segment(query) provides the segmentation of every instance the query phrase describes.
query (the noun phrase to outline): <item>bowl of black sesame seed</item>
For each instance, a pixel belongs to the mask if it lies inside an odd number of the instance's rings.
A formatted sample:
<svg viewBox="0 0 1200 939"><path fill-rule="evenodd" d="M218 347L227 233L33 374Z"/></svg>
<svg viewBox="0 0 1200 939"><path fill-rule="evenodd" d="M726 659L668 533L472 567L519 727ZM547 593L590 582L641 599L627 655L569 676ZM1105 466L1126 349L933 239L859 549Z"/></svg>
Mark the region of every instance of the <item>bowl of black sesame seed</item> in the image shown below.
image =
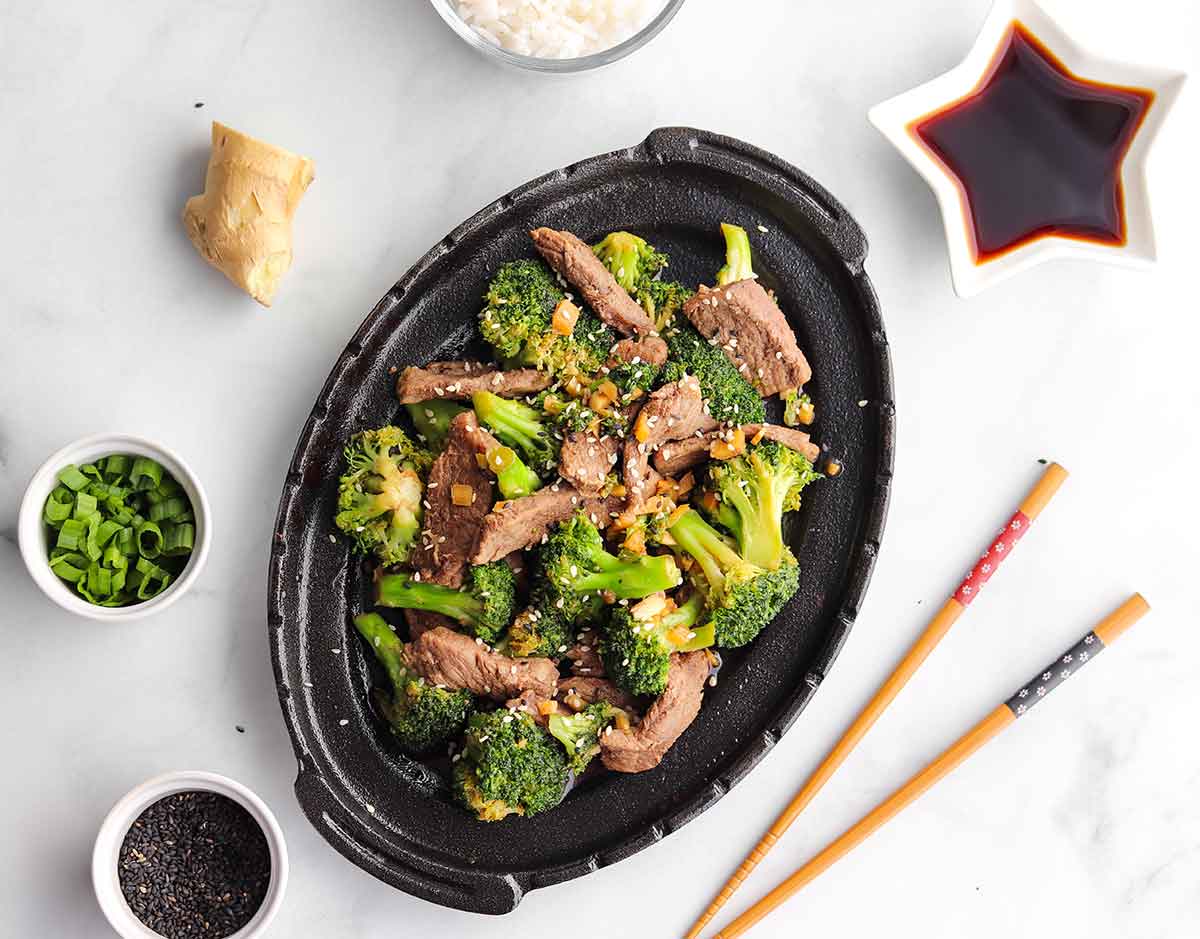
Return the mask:
<svg viewBox="0 0 1200 939"><path fill-rule="evenodd" d="M249 789L232 779L201 771L183 771L155 777L134 788L115 805L102 824L93 852L92 880L101 909L115 931L125 939L255 939L263 935L281 905L288 875L287 851L280 826L267 805Z"/></svg>

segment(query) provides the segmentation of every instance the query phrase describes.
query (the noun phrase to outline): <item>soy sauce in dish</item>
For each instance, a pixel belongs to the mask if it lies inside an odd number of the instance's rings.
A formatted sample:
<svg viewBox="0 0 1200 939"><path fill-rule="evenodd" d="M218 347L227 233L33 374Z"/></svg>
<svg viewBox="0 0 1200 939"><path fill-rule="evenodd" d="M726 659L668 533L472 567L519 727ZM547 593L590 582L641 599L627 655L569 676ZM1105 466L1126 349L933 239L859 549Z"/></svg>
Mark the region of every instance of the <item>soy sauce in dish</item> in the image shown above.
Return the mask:
<svg viewBox="0 0 1200 939"><path fill-rule="evenodd" d="M1075 76L1026 26L1014 21L978 86L968 96L914 122L909 130L958 182L972 235L975 262L982 264L1037 239L1054 236L1113 246L1126 244L1126 224L1121 177L1121 164L1153 101L1153 91L1101 83Z"/></svg>

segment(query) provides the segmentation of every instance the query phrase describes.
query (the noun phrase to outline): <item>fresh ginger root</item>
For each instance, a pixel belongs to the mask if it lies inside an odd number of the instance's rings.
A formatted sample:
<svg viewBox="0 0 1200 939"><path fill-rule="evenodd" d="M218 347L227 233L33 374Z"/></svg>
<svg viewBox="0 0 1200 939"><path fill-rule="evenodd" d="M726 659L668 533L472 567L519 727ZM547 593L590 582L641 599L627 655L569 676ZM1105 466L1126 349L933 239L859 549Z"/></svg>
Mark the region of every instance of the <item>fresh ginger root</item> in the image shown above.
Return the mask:
<svg viewBox="0 0 1200 939"><path fill-rule="evenodd" d="M314 177L313 161L213 122L212 147L203 194L188 199L182 216L189 236L200 255L261 304L269 307L280 280L292 262L292 220L301 198Z"/></svg>

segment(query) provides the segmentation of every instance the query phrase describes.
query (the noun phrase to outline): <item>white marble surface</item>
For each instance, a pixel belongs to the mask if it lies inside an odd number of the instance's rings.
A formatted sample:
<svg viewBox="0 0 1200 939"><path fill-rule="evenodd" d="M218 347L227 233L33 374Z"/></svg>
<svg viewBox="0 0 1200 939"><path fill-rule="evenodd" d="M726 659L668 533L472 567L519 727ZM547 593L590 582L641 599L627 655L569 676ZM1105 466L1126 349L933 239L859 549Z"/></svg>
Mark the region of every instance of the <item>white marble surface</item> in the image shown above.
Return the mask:
<svg viewBox="0 0 1200 939"><path fill-rule="evenodd" d="M92 897L86 868L93 834L112 801L145 776L186 766L227 772L258 790L277 810L290 841L294 875L274 936L337 937L548 935L641 937L678 935L887 671L1049 456L1075 473L1035 533L732 906L737 910L844 828L1135 588L1156 611L1113 651L755 931L763 939L810 935L1189 937L1200 931L1200 754L1194 722L1200 705L1200 610L1192 581L1197 554L1197 230L1200 115L1188 88L1152 160L1162 263L1149 275L1071 265L1045 267L965 303L951 295L937 210L924 186L865 121L865 108L957 62L984 17L985 0L797 2L691 3L656 43L610 72L566 82L498 71L462 46L421 0L206 0L188 3L0 3L0 456L0 754L0 936L99 937L109 934ZM503 922L444 910L389 889L336 856L299 814L291 792L295 764L274 697L264 625L266 559L280 482L297 433L333 358L375 300L437 238L501 192L559 164L639 141L652 126L685 122L746 138L810 170L856 213L873 242L869 268L883 300L896 366L900 430L895 499L874 586L840 663L793 731L754 774L697 822L614 869L534 894ZM16 506L27 477L52 449L80 435L109 428L147 434L178 448L205 479L218 522L211 563L196 590L156 620L108 629L68 617L35 591L13 543ZM314 157L318 177L299 212L297 262L271 312L259 309L197 260L177 220L184 198L198 190L213 117ZM1200 10L1192 0L1118 1L1060 0L1052 8L1084 38L1115 54L1200 72Z"/></svg>

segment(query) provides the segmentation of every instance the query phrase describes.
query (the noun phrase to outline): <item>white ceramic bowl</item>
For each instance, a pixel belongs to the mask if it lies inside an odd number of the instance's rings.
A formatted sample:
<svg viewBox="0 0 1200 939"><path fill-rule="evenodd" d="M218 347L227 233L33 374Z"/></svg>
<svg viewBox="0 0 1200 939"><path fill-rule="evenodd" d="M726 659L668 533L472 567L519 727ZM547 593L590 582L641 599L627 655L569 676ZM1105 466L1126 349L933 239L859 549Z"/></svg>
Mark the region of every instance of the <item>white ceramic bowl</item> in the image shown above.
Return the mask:
<svg viewBox="0 0 1200 939"><path fill-rule="evenodd" d="M19 512L18 525L19 548L30 575L45 594L63 609L91 619L110 622L123 622L147 616L167 608L186 592L198 577L207 559L211 541L211 512L205 492L190 467L175 453L145 438L122 434L101 434L80 439L58 450L36 471L26 489ZM57 473L68 464L81 465L117 452L155 459L181 484L192 506L196 532L193 550L183 571L164 591L149 600L128 606L109 608L89 603L50 570L48 560L50 545L42 514L46 499L58 483Z"/></svg>
<svg viewBox="0 0 1200 939"><path fill-rule="evenodd" d="M162 939L161 935L145 926L134 914L124 899L118 877L118 858L123 840L131 825L146 808L163 798L184 791L207 791L224 795L244 807L261 827L266 837L271 859L271 878L262 904L252 919L228 939L256 939L263 936L281 906L289 874L288 855L282 831L273 813L259 797L242 784L221 775L200 771L178 771L153 778L132 789L113 807L102 824L94 846L92 865L92 879L98 902L110 924L122 939Z"/></svg>
<svg viewBox="0 0 1200 939"><path fill-rule="evenodd" d="M575 74L594 70L613 63L640 49L664 29L683 5L686 0L663 0L662 7L640 30L622 42L598 52L571 58L548 58L515 53L494 44L465 22L458 12L454 0L431 0L433 7L442 18L466 44L487 58L507 66L545 74Z"/></svg>
<svg viewBox="0 0 1200 939"><path fill-rule="evenodd" d="M1054 259L1074 259L1096 261L1130 267L1146 267L1157 257L1146 180L1146 161L1153 142L1186 78L1183 73L1119 62L1091 52L1079 45L1033 0L996 0L973 48L961 64L941 76L872 108L868 117L933 189L943 216L954 287L959 296L968 297L1033 266ZM975 262L971 224L962 189L949 171L919 141L910 128L920 119L966 97L979 85L1014 20L1023 23L1072 73L1093 81L1152 90L1155 97L1121 164L1127 239L1122 246L1107 246L1076 239L1050 236L1039 238L984 263Z"/></svg>

